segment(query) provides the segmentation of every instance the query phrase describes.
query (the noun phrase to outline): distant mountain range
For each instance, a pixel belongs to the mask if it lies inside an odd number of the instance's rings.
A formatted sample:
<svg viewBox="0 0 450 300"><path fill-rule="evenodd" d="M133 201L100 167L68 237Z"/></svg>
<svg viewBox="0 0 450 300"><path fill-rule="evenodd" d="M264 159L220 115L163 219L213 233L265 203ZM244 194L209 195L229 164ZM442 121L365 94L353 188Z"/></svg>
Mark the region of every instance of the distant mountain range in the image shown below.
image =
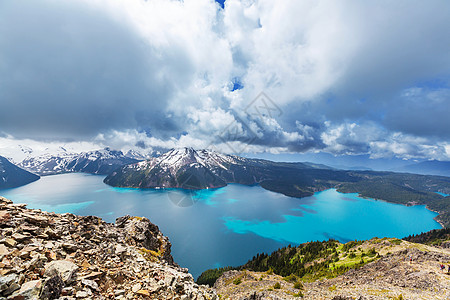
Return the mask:
<svg viewBox="0 0 450 300"><path fill-rule="evenodd" d="M39 176L38 176L20 168L10 162L4 157L0 156L0 189L8 188L12 188L24 185L30 183L39 179Z"/></svg>
<svg viewBox="0 0 450 300"><path fill-rule="evenodd" d="M433 175L450 176L450 161L443 161L431 160L405 166L401 168L395 169L398 171L413 173L429 175Z"/></svg>
<svg viewBox="0 0 450 300"><path fill-rule="evenodd" d="M50 175L63 173L78 172L107 175L116 169L124 165L131 164L138 162L140 160L133 157L134 153L128 153L128 155L124 155L121 151L116 151L105 148L106 149L81 153L64 153L57 155L43 155L36 157L30 157L25 159L17 165L33 173L41 175Z"/></svg>

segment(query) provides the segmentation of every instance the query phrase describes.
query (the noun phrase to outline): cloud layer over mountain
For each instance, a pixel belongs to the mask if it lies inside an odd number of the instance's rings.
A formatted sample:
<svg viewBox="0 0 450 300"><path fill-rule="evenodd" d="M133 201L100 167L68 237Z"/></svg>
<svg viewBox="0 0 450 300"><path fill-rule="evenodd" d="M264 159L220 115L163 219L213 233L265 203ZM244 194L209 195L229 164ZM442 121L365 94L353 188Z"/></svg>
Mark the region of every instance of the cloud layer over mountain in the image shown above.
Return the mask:
<svg viewBox="0 0 450 300"><path fill-rule="evenodd" d="M37 1L0 1L0 131L7 139L64 140L87 141L116 148L193 146L199 148L213 146L224 152L259 151L285 152L324 151L336 154L369 154L374 157L428 158L450 160L450 38L448 33L449 1L308 1L226 0L223 8L213 0L122 0L118 1L104 0L41 0Z"/></svg>

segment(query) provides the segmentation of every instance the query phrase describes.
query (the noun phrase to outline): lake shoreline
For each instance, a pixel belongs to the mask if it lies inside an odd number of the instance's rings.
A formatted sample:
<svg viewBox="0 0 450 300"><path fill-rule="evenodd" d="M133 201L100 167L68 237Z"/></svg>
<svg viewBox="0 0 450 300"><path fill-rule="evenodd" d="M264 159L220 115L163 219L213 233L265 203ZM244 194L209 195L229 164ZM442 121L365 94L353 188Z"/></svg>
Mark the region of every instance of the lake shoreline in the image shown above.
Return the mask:
<svg viewBox="0 0 450 300"><path fill-rule="evenodd" d="M217 266L240 265L257 253L274 251L289 244L300 244L308 241L334 239L344 240L368 239L374 236L383 236L402 237L442 227L433 219L436 213L424 208L414 209L384 201L357 201L366 199L331 191L310 197L296 198L267 190L258 185L249 186L235 183L216 189L206 189L197 191L178 189L144 189L112 187L103 183L104 176L79 173L46 176L31 184L10 190L0 191L2 195L18 203L28 203L29 207L59 213L72 213L78 215L94 215L100 217L107 222L114 223L115 219L126 214L146 217L159 226L161 230L174 244L173 255L177 262L187 267L196 276L206 269ZM222 217L227 217L244 223L226 223ZM264 223L250 223L254 219ZM184 196L188 201L180 203ZM344 198L353 198L355 202Z"/></svg>
<svg viewBox="0 0 450 300"><path fill-rule="evenodd" d="M140 190L144 191L149 190L167 191L180 190L190 191L215 190L227 187L229 185L233 185L254 186L258 186L264 189L266 188L261 186L260 182L248 185L239 183L228 183L223 186L213 187L201 189L190 189L175 187L150 187L146 188L125 186L113 186L106 183L105 184L104 180L108 175L86 173L82 172L59 172L61 173L49 174L45 174L35 181L39 181L43 177L47 177L60 175L75 174L91 175L94 176L103 177L102 182L109 187L123 189ZM399 204L408 207L420 205L424 205L426 209L430 211L439 214L433 218L442 228L446 228L443 222L437 218L444 212L431 209L427 204L418 204L414 203L410 204L392 202L388 200L374 198L363 196L359 192L353 193L348 193L339 191L338 187L331 188L320 190L315 191L313 195L309 196L300 197L296 197L290 196L280 192L273 191L266 189L267 190L272 192L281 194L287 197L293 198L302 199L313 196L317 193L325 191L330 189L334 189L340 193L347 194L357 194L359 198L367 199L369 200L380 201L392 204ZM439 194L445 197L445 195L441 193L437 193Z"/></svg>

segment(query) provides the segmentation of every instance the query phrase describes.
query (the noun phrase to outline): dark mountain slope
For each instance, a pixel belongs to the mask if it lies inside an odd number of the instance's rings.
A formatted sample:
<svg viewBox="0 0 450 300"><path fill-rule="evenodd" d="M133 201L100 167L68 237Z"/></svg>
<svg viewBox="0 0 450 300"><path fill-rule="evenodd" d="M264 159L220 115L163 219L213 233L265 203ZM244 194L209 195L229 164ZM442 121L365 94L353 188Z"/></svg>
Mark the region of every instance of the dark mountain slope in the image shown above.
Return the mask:
<svg viewBox="0 0 450 300"><path fill-rule="evenodd" d="M18 187L29 183L38 180L40 177L36 175L22 169L11 163L4 157L0 156L0 189Z"/></svg>

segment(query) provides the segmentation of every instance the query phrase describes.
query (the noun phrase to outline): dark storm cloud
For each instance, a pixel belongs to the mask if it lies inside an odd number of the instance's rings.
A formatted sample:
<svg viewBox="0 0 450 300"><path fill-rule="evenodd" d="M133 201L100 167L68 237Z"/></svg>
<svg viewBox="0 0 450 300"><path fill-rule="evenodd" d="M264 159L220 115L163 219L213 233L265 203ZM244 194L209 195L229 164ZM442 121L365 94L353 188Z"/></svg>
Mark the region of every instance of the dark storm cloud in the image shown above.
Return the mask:
<svg viewBox="0 0 450 300"><path fill-rule="evenodd" d="M164 117L164 109L174 90L172 82L166 79L159 69L166 63L157 58L161 54L153 52L135 32L124 23L119 22L106 14L102 13L82 2L60 1L3 1L0 5L0 129L17 137L43 137L62 138L68 136L78 138L91 137L101 131L146 126L158 127ZM178 71L172 79L183 81L187 79L182 69L186 62L178 61Z"/></svg>
<svg viewBox="0 0 450 300"><path fill-rule="evenodd" d="M396 99L396 105L387 110L384 120L384 124L389 128L399 131L419 136L434 137L450 140L450 89L441 89L433 90L420 88L416 88L407 91L400 97Z"/></svg>

